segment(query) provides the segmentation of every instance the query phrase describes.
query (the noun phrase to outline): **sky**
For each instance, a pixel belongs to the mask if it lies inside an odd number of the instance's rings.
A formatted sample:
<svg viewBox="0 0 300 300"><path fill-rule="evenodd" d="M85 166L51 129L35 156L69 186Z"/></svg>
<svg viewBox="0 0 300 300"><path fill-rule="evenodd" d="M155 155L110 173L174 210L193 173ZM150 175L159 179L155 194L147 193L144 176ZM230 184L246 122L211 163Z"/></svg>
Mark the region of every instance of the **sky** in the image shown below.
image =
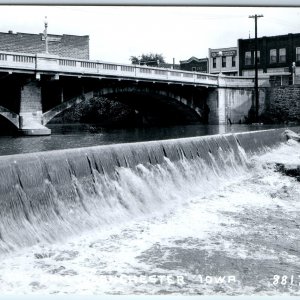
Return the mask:
<svg viewBox="0 0 300 300"><path fill-rule="evenodd" d="M48 23L48 34L63 34L90 35L90 58L109 62L124 63L129 63L130 56L138 56L144 53L155 53L162 54L167 62L171 63L174 57L176 64L193 56L199 58L204 58L208 56L208 48L217 48L237 46L237 39L242 38L254 37L254 19L249 18L250 15L263 13L264 17L258 19L258 36L266 36L300 32L300 7L292 8L252 7L149 7L115 6L0 6L0 32L6 32L10 30L14 32L41 33L44 29L44 19L47 15Z"/></svg>

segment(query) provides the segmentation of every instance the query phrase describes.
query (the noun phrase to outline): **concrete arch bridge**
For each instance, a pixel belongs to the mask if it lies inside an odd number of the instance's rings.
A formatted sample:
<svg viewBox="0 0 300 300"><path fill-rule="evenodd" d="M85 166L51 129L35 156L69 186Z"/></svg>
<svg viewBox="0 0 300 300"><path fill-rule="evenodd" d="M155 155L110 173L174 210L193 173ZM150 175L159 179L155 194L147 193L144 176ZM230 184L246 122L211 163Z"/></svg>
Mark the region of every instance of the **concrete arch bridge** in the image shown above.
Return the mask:
<svg viewBox="0 0 300 300"><path fill-rule="evenodd" d="M30 135L41 135L52 133L46 126L52 119L67 109L86 100L101 96L116 100L127 104L136 110L162 118L173 118L175 122L186 121L191 122L198 121L207 122L211 124L225 124L230 116L232 122L239 122L246 115L253 104L253 78L218 76L177 70L109 63L97 61L76 60L47 55L35 55L0 52L0 85L1 89L0 106L0 115L11 123L21 134Z"/></svg>

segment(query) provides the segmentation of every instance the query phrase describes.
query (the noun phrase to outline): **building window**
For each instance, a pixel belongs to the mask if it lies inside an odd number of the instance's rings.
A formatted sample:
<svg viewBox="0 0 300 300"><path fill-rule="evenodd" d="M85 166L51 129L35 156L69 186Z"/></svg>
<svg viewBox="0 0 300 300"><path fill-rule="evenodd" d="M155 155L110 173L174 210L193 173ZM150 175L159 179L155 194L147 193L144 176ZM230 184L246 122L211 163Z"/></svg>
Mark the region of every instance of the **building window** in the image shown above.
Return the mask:
<svg viewBox="0 0 300 300"><path fill-rule="evenodd" d="M224 56L222 56L222 68L225 68L226 66L226 57Z"/></svg>
<svg viewBox="0 0 300 300"><path fill-rule="evenodd" d="M257 63L260 64L260 51L257 51ZM255 50L254 53L253 57L254 55L254 64L255 62Z"/></svg>
<svg viewBox="0 0 300 300"><path fill-rule="evenodd" d="M192 71L196 71L196 67L192 67Z"/></svg>
<svg viewBox="0 0 300 300"><path fill-rule="evenodd" d="M216 58L213 58L213 68L216 68Z"/></svg>
<svg viewBox="0 0 300 300"><path fill-rule="evenodd" d="M270 49L270 63L276 63L277 61L277 53L276 49Z"/></svg>
<svg viewBox="0 0 300 300"><path fill-rule="evenodd" d="M297 47L296 50L296 61L300 61L300 47Z"/></svg>
<svg viewBox="0 0 300 300"><path fill-rule="evenodd" d="M251 65L251 51L247 51L246 53L245 51L245 65Z"/></svg>
<svg viewBox="0 0 300 300"><path fill-rule="evenodd" d="M286 48L282 48L280 49L279 50L279 62L281 63L285 63L286 61Z"/></svg>
<svg viewBox="0 0 300 300"><path fill-rule="evenodd" d="M236 56L232 56L232 67L236 67Z"/></svg>

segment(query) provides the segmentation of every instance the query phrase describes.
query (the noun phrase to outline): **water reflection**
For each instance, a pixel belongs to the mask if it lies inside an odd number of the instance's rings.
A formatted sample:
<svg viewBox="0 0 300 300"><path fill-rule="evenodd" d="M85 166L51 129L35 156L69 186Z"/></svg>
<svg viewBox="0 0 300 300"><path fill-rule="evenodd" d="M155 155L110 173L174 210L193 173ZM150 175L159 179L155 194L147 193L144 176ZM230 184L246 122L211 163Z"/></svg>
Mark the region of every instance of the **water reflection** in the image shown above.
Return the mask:
<svg viewBox="0 0 300 300"><path fill-rule="evenodd" d="M51 150L92 146L110 144L132 142L156 140L198 136L218 134L220 133L239 132L253 130L257 130L282 127L282 125L195 125L156 127L135 128L117 129L106 129L94 124L52 124L47 126L52 130L52 136L30 137L18 137L4 136L0 137L0 155L5 155L35 152Z"/></svg>

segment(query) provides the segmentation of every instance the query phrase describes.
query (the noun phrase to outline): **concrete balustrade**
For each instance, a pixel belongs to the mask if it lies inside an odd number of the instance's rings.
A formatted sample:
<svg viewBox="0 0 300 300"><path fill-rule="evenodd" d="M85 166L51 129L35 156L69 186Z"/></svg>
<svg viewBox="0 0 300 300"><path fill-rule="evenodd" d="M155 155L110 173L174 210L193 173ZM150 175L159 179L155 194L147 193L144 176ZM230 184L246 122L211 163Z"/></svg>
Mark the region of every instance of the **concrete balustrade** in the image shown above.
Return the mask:
<svg viewBox="0 0 300 300"><path fill-rule="evenodd" d="M63 74L93 75L106 76L113 76L121 78L152 79L150 80L177 82L200 85L218 86L219 76L210 74L184 71L180 70L169 69L152 67L135 65L117 64L113 63L88 60L76 60L72 58L64 58L53 55L40 53L36 55L30 54L4 52L0 52L0 69L10 69L10 71L19 70L31 70L35 72L57 72ZM250 87L253 86L253 78L237 77L229 77L225 76L226 86Z"/></svg>

